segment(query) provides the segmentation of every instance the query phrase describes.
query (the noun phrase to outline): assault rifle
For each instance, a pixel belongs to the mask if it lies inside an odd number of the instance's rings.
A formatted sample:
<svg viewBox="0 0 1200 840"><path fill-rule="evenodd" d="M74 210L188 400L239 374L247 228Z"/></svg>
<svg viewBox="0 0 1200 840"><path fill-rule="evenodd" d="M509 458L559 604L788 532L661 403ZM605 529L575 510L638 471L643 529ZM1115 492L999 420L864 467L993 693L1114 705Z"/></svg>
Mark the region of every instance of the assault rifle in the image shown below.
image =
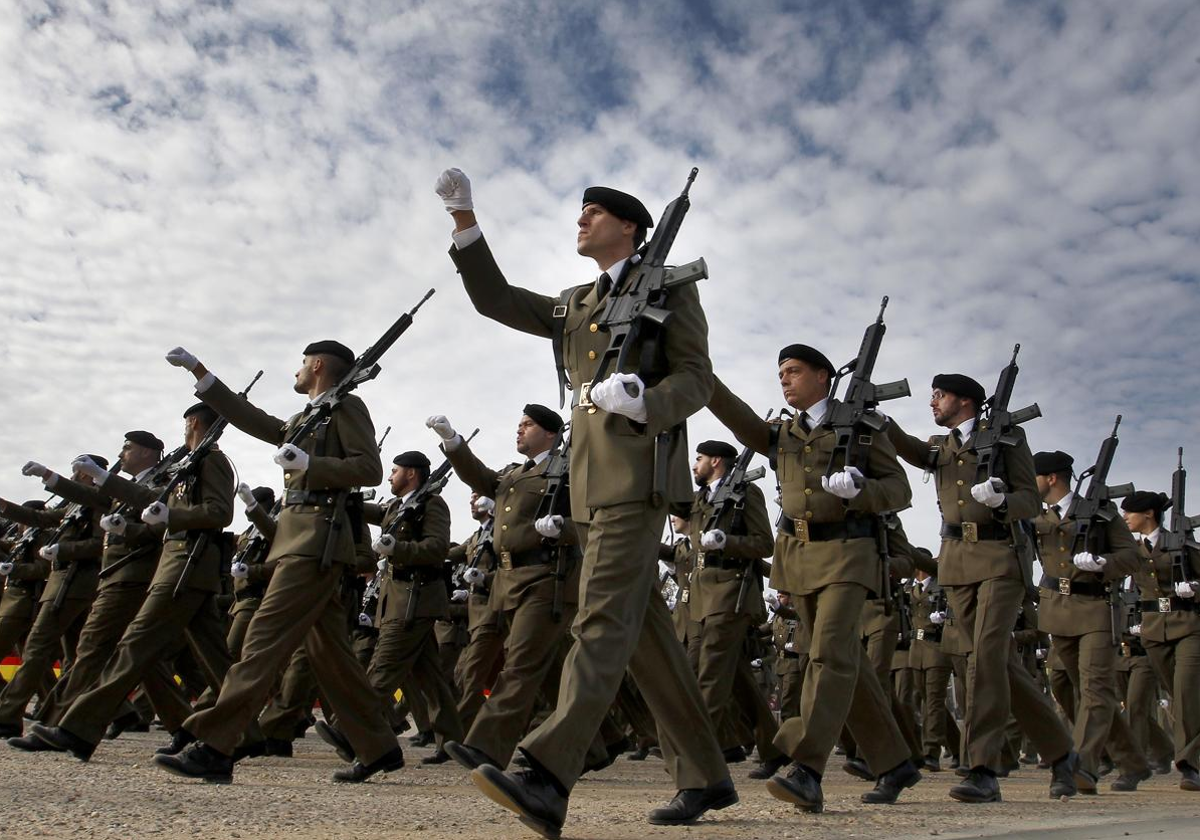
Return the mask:
<svg viewBox="0 0 1200 840"><path fill-rule="evenodd" d="M360 606L360 613L358 619L359 626L366 627L373 627L372 615L375 610L383 577L383 573L377 570L375 575L364 589Z"/></svg>
<svg viewBox="0 0 1200 840"><path fill-rule="evenodd" d="M1160 534L1157 548L1171 556L1172 568L1172 583L1176 584L1184 582L1192 583L1194 588L1200 586L1194 579L1200 571L1192 568L1187 555L1188 549L1199 550L1200 546L1192 537L1192 531L1199 523L1200 517L1188 517L1185 510L1186 471L1183 465L1183 447L1178 448L1178 466L1172 477L1171 518L1170 529Z"/></svg>
<svg viewBox="0 0 1200 840"><path fill-rule="evenodd" d="M570 518L569 466L570 458L571 422L566 422L559 430L552 445L543 475L547 484L534 519L558 514L565 519ZM568 566L571 559L568 550L560 544L560 539L543 537L542 542L548 549L556 551L555 584L552 605L552 618L557 623L562 619L565 582L569 572Z"/></svg>
<svg viewBox="0 0 1200 840"><path fill-rule="evenodd" d="M382 452L383 445L392 430L392 426L388 425L377 443L377 447L378 451Z"/></svg>
<svg viewBox="0 0 1200 840"><path fill-rule="evenodd" d="M879 402L909 396L911 392L906 379L882 385L872 384L871 378L886 328L882 318L889 299L884 295L876 321L867 327L857 357L835 373L829 394L834 395L841 379L847 374L851 375L844 400L832 403L824 425L832 428L837 436L825 476L831 476L835 471L835 465L841 453L843 466L862 467L859 446L870 445L871 434L885 429L888 421L874 411Z"/></svg>
<svg viewBox="0 0 1200 840"><path fill-rule="evenodd" d="M1012 360L1001 372L995 391L981 406L982 412L973 438L972 447L977 455L977 483L996 478L1004 482L1005 476L1002 454L1005 448L1015 446L1020 440L1014 432L1017 425L1042 416L1039 406L1035 403L1023 409L1010 412L1009 404L1019 369L1016 360L1020 347L1019 343L1014 346Z"/></svg>

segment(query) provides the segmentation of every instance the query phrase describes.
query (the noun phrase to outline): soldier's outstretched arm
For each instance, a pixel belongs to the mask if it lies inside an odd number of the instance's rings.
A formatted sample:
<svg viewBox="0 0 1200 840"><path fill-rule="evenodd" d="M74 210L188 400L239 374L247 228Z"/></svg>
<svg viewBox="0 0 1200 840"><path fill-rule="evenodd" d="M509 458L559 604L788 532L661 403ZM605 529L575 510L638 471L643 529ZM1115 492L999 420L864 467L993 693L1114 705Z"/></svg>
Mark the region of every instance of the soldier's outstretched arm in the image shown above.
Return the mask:
<svg viewBox="0 0 1200 840"><path fill-rule="evenodd" d="M894 418L889 417L886 433L900 458L912 465L923 469L928 466L929 456L929 446L928 442L908 434L903 430Z"/></svg>
<svg viewBox="0 0 1200 840"><path fill-rule="evenodd" d="M731 391L718 376L713 375L714 384L708 407L721 423L727 427L742 444L761 454L767 454L770 443L771 424L763 420L754 410Z"/></svg>
<svg viewBox="0 0 1200 840"><path fill-rule="evenodd" d="M214 375L193 355L180 346L166 353L166 360L174 366L181 367L192 373L196 380L196 396L211 407L236 427L254 437L277 446L283 442L286 421L271 415L250 403L247 398L239 396Z"/></svg>

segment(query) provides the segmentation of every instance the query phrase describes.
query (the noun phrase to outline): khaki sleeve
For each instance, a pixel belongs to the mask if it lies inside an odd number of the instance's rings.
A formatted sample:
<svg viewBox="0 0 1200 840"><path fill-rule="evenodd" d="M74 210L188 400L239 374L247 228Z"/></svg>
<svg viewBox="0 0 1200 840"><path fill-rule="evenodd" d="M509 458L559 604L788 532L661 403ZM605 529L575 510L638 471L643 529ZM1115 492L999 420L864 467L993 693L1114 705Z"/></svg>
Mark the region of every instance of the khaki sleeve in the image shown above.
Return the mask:
<svg viewBox="0 0 1200 840"><path fill-rule="evenodd" d="M457 475L471 490L483 496L494 499L500 480L500 474L484 465L470 449L469 445L465 441L452 451L445 451L446 456Z"/></svg>
<svg viewBox="0 0 1200 840"><path fill-rule="evenodd" d="M757 415L752 408L730 391L720 378L714 375L712 393L707 407L725 427L729 429L742 444L761 454L768 454L772 425Z"/></svg>
<svg viewBox="0 0 1200 840"><path fill-rule="evenodd" d="M375 437L375 430L365 403L360 399L352 395L338 405L336 423L331 424L335 430L344 456L339 457L310 455L309 465L305 475L305 486L307 490L348 489L362 487L372 487L380 483L383 477L383 468Z"/></svg>
<svg viewBox="0 0 1200 840"><path fill-rule="evenodd" d="M58 509L38 510L0 498L0 510L6 518L14 522L31 527L44 528L54 528L58 526L66 515L66 508Z"/></svg>
<svg viewBox="0 0 1200 840"><path fill-rule="evenodd" d="M1123 518L1114 510L1114 517L1105 524L1108 549L1103 556L1107 561L1103 571L1103 578L1108 581L1119 580L1138 571L1140 564L1140 556L1137 544Z"/></svg>
<svg viewBox="0 0 1200 840"><path fill-rule="evenodd" d="M647 414L647 435L655 435L676 426L708 404L713 392L714 376L708 351L707 324L696 285L689 284L674 291L667 299L667 308L672 314L665 331L665 351L668 373L662 380L645 390L645 403Z"/></svg>
<svg viewBox="0 0 1200 840"><path fill-rule="evenodd" d="M58 560L62 562L76 562L86 560L99 559L103 552L103 536L94 536L81 540L67 540L59 543Z"/></svg>
<svg viewBox="0 0 1200 840"><path fill-rule="evenodd" d="M544 338L551 337L553 325L553 309L558 302L556 298L535 293L522 288L510 286L498 266L483 236L462 250L451 246L450 256L463 280L464 287L473 305L480 314L514 329Z"/></svg>
<svg viewBox="0 0 1200 840"><path fill-rule="evenodd" d="M417 566L441 566L449 550L451 521L449 509L445 501L439 496L431 496L425 504L421 529L422 539L416 540L397 541L391 560L394 564L408 567Z"/></svg>
<svg viewBox="0 0 1200 840"><path fill-rule="evenodd" d="M233 521L235 487L233 468L228 459L220 451L212 451L202 460L197 480L200 486L198 503L181 503L173 497L169 503L167 529L171 532L190 530L224 529Z"/></svg>
<svg viewBox="0 0 1200 840"><path fill-rule="evenodd" d="M379 504L369 502L364 504L363 509L365 523L369 525L381 526L385 513L385 507Z"/></svg>
<svg viewBox="0 0 1200 840"><path fill-rule="evenodd" d="M895 419L889 417L886 434L894 448L898 457L915 467L925 469L929 466L930 443L906 433Z"/></svg>
<svg viewBox="0 0 1200 840"><path fill-rule="evenodd" d="M723 553L729 557L739 559L759 559L772 555L774 548L774 532L767 512L764 494L756 484L750 483L747 488L743 518L744 535L727 534L727 542Z"/></svg>
<svg viewBox="0 0 1200 840"><path fill-rule="evenodd" d="M286 422L269 414L229 389L220 379L216 379L204 392L197 394L198 398L210 406L237 428L250 435L271 444L280 445L283 441Z"/></svg>
<svg viewBox="0 0 1200 840"><path fill-rule="evenodd" d="M890 437L885 434L873 434L867 462L869 474L860 493L848 502L848 510L875 513L898 510L908 507L911 502L911 489L905 472L898 459Z"/></svg>
<svg viewBox="0 0 1200 840"><path fill-rule="evenodd" d="M54 480L46 485L47 489L65 499L82 505L104 509L109 507L111 503L110 495L103 492L93 485L86 485L56 473Z"/></svg>
<svg viewBox="0 0 1200 840"><path fill-rule="evenodd" d="M130 506L137 513L157 500L160 494L134 482L111 473L102 486L102 492L119 501Z"/></svg>
<svg viewBox="0 0 1200 840"><path fill-rule="evenodd" d="M1015 433L1019 435L1019 442L1014 446L1006 447L1003 453L1004 465L1008 483L1002 520L1007 523L1034 518L1039 515L1042 509L1041 496L1037 489L1035 469L1032 455L1023 431L1016 428Z"/></svg>
<svg viewBox="0 0 1200 840"><path fill-rule="evenodd" d="M256 527L266 540L273 541L277 530L277 521L270 511L266 509L260 504L256 504L253 508L246 510L247 519Z"/></svg>

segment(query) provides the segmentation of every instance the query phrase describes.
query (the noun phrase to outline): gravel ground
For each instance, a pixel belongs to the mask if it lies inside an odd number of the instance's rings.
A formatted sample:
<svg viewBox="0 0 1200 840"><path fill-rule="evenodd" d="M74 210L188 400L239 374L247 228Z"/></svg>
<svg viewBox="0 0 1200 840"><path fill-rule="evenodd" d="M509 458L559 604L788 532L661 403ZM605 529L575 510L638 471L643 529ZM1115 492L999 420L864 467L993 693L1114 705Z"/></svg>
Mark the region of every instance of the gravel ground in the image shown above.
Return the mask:
<svg viewBox="0 0 1200 840"><path fill-rule="evenodd" d="M293 838L490 838L532 836L511 815L480 795L457 764L423 767L417 761L432 750L406 748L409 767L362 785L332 785L327 779L342 763L314 734L297 743L295 759L261 758L240 763L232 786L209 785L171 777L154 767L148 757L167 737L158 732L126 735L116 741L103 743L86 766L64 754L26 754L0 746L0 779L4 779L4 819L0 821L0 836L77 839L152 837L246 840ZM644 819L647 809L664 803L674 794L660 761L632 762L622 758L604 772L585 778L575 790L564 836L582 838L647 838L944 837L996 835L1014 831L1121 823L1133 820L1200 820L1200 794L1179 791L1177 774L1154 777L1135 794L1104 793L1063 803L1047 799L1048 772L1025 768L1003 782L1003 804L967 806L952 802L945 794L954 779L951 773L929 774L895 806L862 806L857 798L869 785L831 768L825 783L826 813L805 815L768 796L761 783L748 780L749 762L732 767L742 802L689 828L651 827Z"/></svg>

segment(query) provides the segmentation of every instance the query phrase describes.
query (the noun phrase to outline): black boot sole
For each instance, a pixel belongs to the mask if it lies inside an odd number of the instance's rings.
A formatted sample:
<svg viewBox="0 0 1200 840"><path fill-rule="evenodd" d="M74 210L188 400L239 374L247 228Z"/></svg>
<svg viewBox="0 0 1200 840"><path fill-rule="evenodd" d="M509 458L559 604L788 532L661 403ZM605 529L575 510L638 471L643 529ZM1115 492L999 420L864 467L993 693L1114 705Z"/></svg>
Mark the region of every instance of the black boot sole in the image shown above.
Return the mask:
<svg viewBox="0 0 1200 840"><path fill-rule="evenodd" d="M558 840L561 836L561 827L530 814L523 809L520 804L510 797L506 790L496 785L478 769L471 771L471 781L492 801L517 815L521 823L548 840Z"/></svg>
<svg viewBox="0 0 1200 840"><path fill-rule="evenodd" d="M156 757L153 762L162 769L172 774L183 778L192 779L198 779L206 783L213 784L232 784L232 775L219 774L221 775L207 773L203 774L195 775L185 772L169 763L162 762Z"/></svg>
<svg viewBox="0 0 1200 840"><path fill-rule="evenodd" d="M809 802L796 795L791 789L781 784L773 778L766 782L766 789L774 798L791 804L808 813L821 813L823 809L823 802L815 803Z"/></svg>

